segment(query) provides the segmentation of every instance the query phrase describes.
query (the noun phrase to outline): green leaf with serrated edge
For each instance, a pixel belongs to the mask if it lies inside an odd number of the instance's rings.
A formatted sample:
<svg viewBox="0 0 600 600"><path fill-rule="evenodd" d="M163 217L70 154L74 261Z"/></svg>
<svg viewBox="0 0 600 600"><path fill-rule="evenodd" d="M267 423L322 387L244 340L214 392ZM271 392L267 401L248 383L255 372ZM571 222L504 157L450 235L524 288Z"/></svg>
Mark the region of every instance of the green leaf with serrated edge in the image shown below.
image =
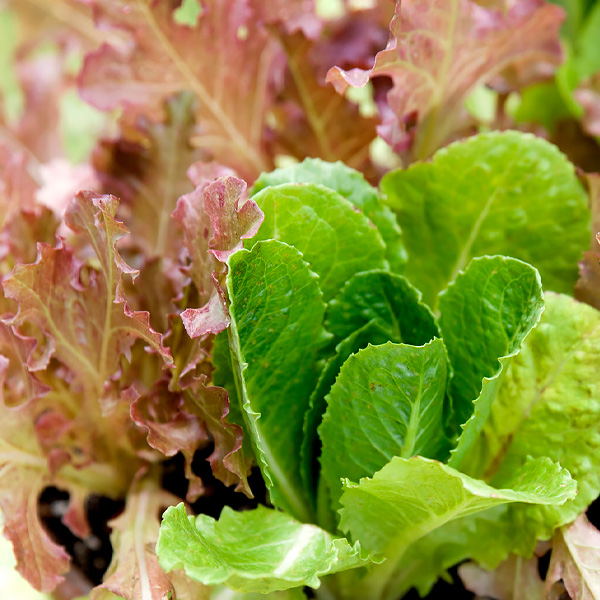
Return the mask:
<svg viewBox="0 0 600 600"><path fill-rule="evenodd" d="M343 477L356 481L362 477L371 475L396 455L406 458L416 455L436 457L445 444L442 421L447 378L447 355L442 341L437 339L421 347L389 343L379 346L369 346L349 358L342 367L340 373L327 398L327 409L318 433L322 441L321 474L331 494L332 507L336 508L342 491L340 482Z"/></svg>
<svg viewBox="0 0 600 600"><path fill-rule="evenodd" d="M598 376L600 361L600 312L567 296L546 293L546 309L538 327L532 331L519 355L511 361L487 421L472 450L460 466L467 473L490 480L493 484L503 481L525 461L527 456L547 456L563 465L578 482L578 498L560 507L512 510L509 519L518 525L519 534L514 541L515 551L524 553L532 551L536 539L551 537L554 528L574 520L600 493L600 380Z"/></svg>
<svg viewBox="0 0 600 600"><path fill-rule="evenodd" d="M206 585L224 584L235 591L267 593L306 585L315 588L320 586L320 576L368 564L369 559L360 558L360 545L357 541L352 547L345 538L335 538L316 526L299 523L285 513L261 506L254 510L237 512L228 507L224 508L218 521L207 515L188 517L184 505L168 508L164 515L157 546L159 562L163 570L184 569L187 576Z"/></svg>
<svg viewBox="0 0 600 600"><path fill-rule="evenodd" d="M531 266L516 259L505 257L482 257L473 260L440 297L439 307L441 312L440 325L453 372L450 384L453 414L453 427L456 432L461 425L463 430L449 464L455 468L459 468L460 462L472 446L488 415L502 379L502 375L511 358L518 353L526 337L539 321L544 307L542 287L538 272Z"/></svg>
<svg viewBox="0 0 600 600"><path fill-rule="evenodd" d="M317 382L320 368L316 355L328 339L322 325L325 307L315 274L311 272L297 250L279 241L257 242L251 251L244 250L232 255L228 262L227 286L230 302L231 325L229 329L229 342L238 398L241 403L246 432L251 436L254 452L274 505L283 508L301 520L311 521L308 495L299 472L303 422L310 395Z"/></svg>
<svg viewBox="0 0 600 600"><path fill-rule="evenodd" d="M257 240L277 239L293 246L302 253L311 268L320 278L319 282L325 301L329 301L345 283L357 272L387 267L384 255L385 247L380 235L364 215L356 211L353 205L339 194L328 188L314 184L289 184L266 188L252 198L266 215L257 236L245 243L248 248Z"/></svg>
<svg viewBox="0 0 600 600"><path fill-rule="evenodd" d="M313 495L317 478L318 468L317 457L320 452L320 442L317 431L326 409L326 397L335 381L342 366L351 355L366 347L370 344L383 344L390 340L387 334L376 321L371 321L345 339L337 346L335 354L327 361L316 386L310 397L308 410L305 416L303 429L304 435L301 451L302 462L301 467L302 476L309 493Z"/></svg>
<svg viewBox="0 0 600 600"><path fill-rule="evenodd" d="M335 342L338 343L372 320L379 322L381 329L386 331L390 341L407 343L413 345L423 345L440 334L433 315L428 307L421 302L421 294L404 277L382 271L370 271L354 275L329 304L326 319L326 329L333 334Z"/></svg>
<svg viewBox="0 0 600 600"><path fill-rule="evenodd" d="M381 187L389 205L397 214L409 258L404 274L423 294L424 300L435 309L438 295L474 257L489 254L507 254L530 263L539 270L545 289L570 293L577 278L577 262L589 239L589 213L586 195L574 172L574 167L558 149L543 139L513 131L481 134L438 151L430 163L416 164L406 170L389 173L383 178ZM560 252L556 253L556 240L560 240Z"/></svg>
<svg viewBox="0 0 600 600"><path fill-rule="evenodd" d="M251 191L252 196L266 187L290 183L313 183L322 185L335 191L344 197L361 210L377 228L386 246L385 256L393 272L402 272L407 259L406 252L402 240L402 233L398 225L395 214L382 202L377 190L366 181L362 173L351 168L339 161L334 163L326 162L318 158L307 158L302 162L277 169L269 173L262 173L255 183Z"/></svg>
<svg viewBox="0 0 600 600"><path fill-rule="evenodd" d="M407 459L395 457L371 478L362 479L358 485L346 480L341 500L340 529L351 534L353 539L358 539L368 551L386 556L386 562L373 567L362 583L362 591L369 590L368 597L389 599L398 598L398 577L402 577L403 556L411 544L455 519L480 512L502 504L517 502L546 505L560 505L576 495L576 484L565 469L546 458L530 460L513 474L502 489L496 489L479 480L473 479L439 462L419 457Z"/></svg>

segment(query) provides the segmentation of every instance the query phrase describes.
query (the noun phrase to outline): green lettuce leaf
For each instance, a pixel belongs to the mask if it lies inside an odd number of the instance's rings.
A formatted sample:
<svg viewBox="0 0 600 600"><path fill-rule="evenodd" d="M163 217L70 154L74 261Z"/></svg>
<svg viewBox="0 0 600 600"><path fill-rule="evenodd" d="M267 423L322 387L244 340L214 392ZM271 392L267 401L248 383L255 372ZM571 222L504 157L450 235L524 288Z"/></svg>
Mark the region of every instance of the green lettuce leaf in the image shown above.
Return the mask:
<svg viewBox="0 0 600 600"><path fill-rule="evenodd" d="M349 358L342 367L340 373L327 398L328 406L319 430L323 446L320 460L322 467L321 475L330 491L333 507L337 507L342 491L340 481L345 477L355 481L380 469L395 456L407 458L418 454L436 458L445 444L442 421L447 378L447 358L443 342L437 339L422 347L388 343L381 346L370 346Z"/></svg>
<svg viewBox="0 0 600 600"><path fill-rule="evenodd" d="M354 275L329 304L326 319L326 327L333 335L337 344L371 321L375 321L388 336L390 341L421 346L440 334L433 315L428 307L421 302L421 294L404 277L381 271L370 271Z"/></svg>
<svg viewBox="0 0 600 600"><path fill-rule="evenodd" d="M319 441L316 431L326 407L325 398L338 375L340 369L348 357L371 344L378 345L389 341L417 345L427 344L433 337L439 336L439 330L430 309L420 302L420 293L402 277L385 271L368 271L354 275L329 304L325 328L334 334L335 351L328 361L310 398L310 407L305 420L302 452L304 460L303 469L307 486L311 489L314 484L317 467L315 462L319 452Z"/></svg>
<svg viewBox="0 0 600 600"><path fill-rule="evenodd" d="M504 257L482 257L473 260L468 267L440 297L440 325L453 372L450 384L453 413L454 429L463 428L459 443L453 454L450 464L456 469L469 450L486 420L502 379L503 373L512 356L518 354L525 338L538 322L544 307L542 288L538 272L533 267L515 259Z"/></svg>
<svg viewBox="0 0 600 600"><path fill-rule="evenodd" d="M340 527L370 551L387 557L383 564L375 566L362 582L362 591L368 590L368 597L390 599L401 597L401 593L408 590L406 568L410 563L402 559L409 546L424 536L457 519L508 503L527 503L545 505L560 505L576 495L576 484L567 471L549 459L530 460L513 474L502 489L496 489L481 481L473 479L441 463L420 457L406 458L395 457L371 478L362 479L358 485L346 480L341 500ZM460 544L462 540L460 533L457 538Z"/></svg>
<svg viewBox="0 0 600 600"><path fill-rule="evenodd" d="M501 486L530 457L549 457L569 470L578 483L578 497L560 506L527 506L513 505L490 510L452 522L422 539L409 550L403 559L404 591L415 585L424 595L444 570L468 557L492 570L511 553L530 557L538 538L548 539L556 528L575 519L600 493L600 437L597 426L600 416L600 405L594 399L600 397L596 365L600 349L600 313L566 296L547 293L545 297L546 308L538 326L529 334L520 353L508 364L489 417L478 439L461 463L461 469L473 476L490 480L492 485Z"/></svg>
<svg viewBox="0 0 600 600"><path fill-rule="evenodd" d="M325 307L315 274L311 272L297 250L279 241L257 242L251 251L244 250L232 255L228 263L227 287L230 300L231 325L228 331L238 398L241 403L246 429L252 440L254 452L274 504L302 520L310 521L308 495L299 473L303 423L310 395L317 382L320 369L317 353L328 340L322 325Z"/></svg>
<svg viewBox="0 0 600 600"><path fill-rule="evenodd" d="M578 482L578 494L576 499L560 507L521 509L510 517L519 524L519 533L514 542L518 551L524 553L532 550L536 539L550 537L555 528L573 520L600 494L600 434L598 428L600 417L600 384L596 367L600 356L600 312L567 296L546 293L546 309L539 324L528 337L520 354L510 363L488 419L475 445L461 465L465 472L496 484L507 479L530 457L546 456L564 466Z"/></svg>
<svg viewBox="0 0 600 600"><path fill-rule="evenodd" d="M489 254L508 254L531 264L539 270L545 288L570 294L577 278L577 262L589 239L589 214L586 195L574 172L573 165L553 146L545 140L513 131L478 135L463 142L456 143L438 152L430 163L417 164L406 170L389 173L382 179L382 189L390 206L398 216L409 258L404 274L423 294L424 300L434 309L437 305L437 296L468 264L473 257ZM556 239L560 239L560 253L556 252Z"/></svg>
<svg viewBox="0 0 600 600"><path fill-rule="evenodd" d="M327 406L326 397L336 380L342 366L350 356L371 344L383 344L389 340L386 332L382 330L377 322L372 321L351 335L337 346L335 355L328 359L309 400L309 408L305 416L304 425L304 437L301 450L302 460L301 469L308 491L313 492L317 479L318 467L317 458L320 453L320 442L317 431Z"/></svg>
<svg viewBox="0 0 600 600"><path fill-rule="evenodd" d="M353 205L339 194L328 188L314 184L288 184L274 187L267 187L252 198L264 213L264 221L257 235L251 240L246 242L246 247L250 247L257 240L277 239L293 246L301 252L313 271L320 277L319 285L323 293L325 301L329 301L354 273L374 269L387 268L384 256L385 246L379 233L364 215L356 211Z"/></svg>
<svg viewBox="0 0 600 600"><path fill-rule="evenodd" d="M183 568L189 577L206 585L223 584L236 591L267 593L306 585L315 588L320 586L320 576L368 564L368 559L361 558L359 542L351 546L345 538L335 538L318 527L299 523L284 513L263 507L239 513L225 506L218 521L207 515L188 517L183 504L167 509L164 515L157 546L160 566L166 571Z"/></svg>
<svg viewBox="0 0 600 600"><path fill-rule="evenodd" d="M307 158L302 162L261 174L255 183L251 191L252 196L266 187L292 183L313 183L322 185L335 191L344 197L361 210L377 228L386 246L386 258L393 272L402 272L407 257L402 241L402 233L397 223L396 216L382 201L377 190L366 181L362 173L345 165L341 162L330 163L317 158Z"/></svg>

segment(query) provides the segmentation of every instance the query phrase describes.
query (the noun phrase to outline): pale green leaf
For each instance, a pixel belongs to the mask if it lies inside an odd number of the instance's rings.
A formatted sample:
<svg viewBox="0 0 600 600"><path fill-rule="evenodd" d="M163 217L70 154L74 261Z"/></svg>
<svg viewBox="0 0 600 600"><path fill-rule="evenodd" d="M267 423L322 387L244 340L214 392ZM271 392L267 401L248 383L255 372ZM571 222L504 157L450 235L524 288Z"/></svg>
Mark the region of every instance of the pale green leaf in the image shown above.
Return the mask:
<svg viewBox="0 0 600 600"><path fill-rule="evenodd" d="M364 215L356 211L353 205L339 194L328 188L314 184L289 184L266 188L252 198L264 212L264 221L256 237L246 243L246 247L251 247L255 240L277 239L293 246L300 251L312 270L320 277L319 282L325 301L329 301L353 274L363 271L387 267L384 256L385 246L379 233Z"/></svg>
<svg viewBox="0 0 600 600"><path fill-rule="evenodd" d="M187 517L184 504L166 509L157 546L160 566L167 572L176 569L184 569L187 576L206 585L223 584L235 591L267 593L306 585L315 588L320 586L320 576L368 564L368 560L360 558L360 544L351 546L345 538L336 538L314 525L301 524L282 512L262 507L250 511L236 512L225 506L218 521L207 515Z"/></svg>
<svg viewBox="0 0 600 600"><path fill-rule="evenodd" d="M318 352L327 340L322 324L325 307L315 274L310 271L297 250L281 242L272 240L258 243L250 251L244 250L232 255L228 263L227 289L229 294L231 323L229 330L229 343L238 399L241 403L246 432L250 435L255 454L273 503L302 520L311 520L307 493L299 473L303 423L310 395L317 382L320 368L317 358Z"/></svg>
<svg viewBox="0 0 600 600"><path fill-rule="evenodd" d="M358 484L346 482L341 500L342 505L340 527L370 551L387 557L385 563L373 567L362 583L363 590L369 590L370 597L399 598L413 583L410 578L419 567L412 564L410 546L428 534L435 540L439 529L455 521L507 503L527 503L545 505L560 505L576 495L576 485L567 471L548 459L529 460L501 489L496 489L479 480L473 479L441 463L420 457L408 459L396 457L370 479L364 479ZM454 542L460 547L469 532L468 528L460 528ZM487 536L485 543L492 547L496 540Z"/></svg>
<svg viewBox="0 0 600 600"><path fill-rule="evenodd" d="M461 468L471 475L489 480L495 485L501 485L530 457L549 457L567 469L578 482L578 496L561 506L508 506L467 517L448 524L417 543L403 559L405 590L415 584L425 594L443 570L467 558L472 558L487 568L493 569L512 552L528 557L533 552L537 538L548 539L556 528L575 519L600 493L600 415L598 367L600 356L600 312L565 296L548 293L545 298L546 308L538 326L528 336L521 351L509 364L483 431L461 464Z"/></svg>
<svg viewBox="0 0 600 600"><path fill-rule="evenodd" d="M546 456L564 466L578 482L578 494L576 499L560 507L521 509L509 518L519 522L519 534L514 541L517 551L526 552L532 549L536 538L548 538L556 527L571 521L600 494L600 379L597 374L600 363L600 312L567 296L546 293L546 309L538 327L531 332L518 356L511 361L482 433L461 466L468 473L499 483L503 482L525 462L528 456L538 457Z"/></svg>
<svg viewBox="0 0 600 600"><path fill-rule="evenodd" d="M404 274L423 294L424 300L435 308L438 295L474 257L489 254L508 254L531 264L539 270L545 288L570 293L578 276L577 263L589 240L589 214L586 195L574 172L574 168L557 148L540 138L514 131L478 135L440 150L429 163L416 164L406 170L389 173L382 179L382 190L390 207L396 212L409 258ZM560 252L556 251L556 241L560 239Z"/></svg>

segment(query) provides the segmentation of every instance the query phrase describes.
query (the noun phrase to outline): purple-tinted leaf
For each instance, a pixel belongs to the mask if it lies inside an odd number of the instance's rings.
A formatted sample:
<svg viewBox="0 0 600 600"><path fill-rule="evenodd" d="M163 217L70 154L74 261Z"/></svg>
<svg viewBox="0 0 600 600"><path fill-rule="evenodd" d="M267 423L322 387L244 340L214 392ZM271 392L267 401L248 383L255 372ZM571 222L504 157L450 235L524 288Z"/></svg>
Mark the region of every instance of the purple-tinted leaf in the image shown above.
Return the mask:
<svg viewBox="0 0 600 600"><path fill-rule="evenodd" d="M0 145L0 226L3 227L9 221L11 216L21 209L33 210L35 206L35 194L37 185L28 168L28 161L26 155L22 152L11 152L6 146Z"/></svg>
<svg viewBox="0 0 600 600"><path fill-rule="evenodd" d="M502 563L493 571L486 570L474 563L469 562L459 566L458 573L466 589L474 593L479 597L497 600L543 600L544 584L538 572L538 560L535 556L528 559L512 554L507 560Z"/></svg>
<svg viewBox="0 0 600 600"><path fill-rule="evenodd" d="M30 401L43 395L50 389L45 385L27 368L29 358L35 349L36 343L35 339L23 336L4 323L0 323L0 406L13 407L26 404Z"/></svg>
<svg viewBox="0 0 600 600"><path fill-rule="evenodd" d="M249 498L253 497L247 479L251 466L251 458L245 455L242 445L243 431L240 426L229 422L229 398L226 390L216 386L207 386L205 377L201 377L186 393L188 400L186 405L189 410L202 417L206 427L213 439L214 445L214 452L208 457L214 476L228 486L236 484L236 490L245 493Z"/></svg>
<svg viewBox="0 0 600 600"><path fill-rule="evenodd" d="M576 284L575 289L575 297L579 300L587 303L596 308L600 309L600 242L597 238L600 233L600 174L587 174L582 178L588 190L589 201L592 217L591 237L589 250L584 253L583 258L579 263L579 279Z"/></svg>
<svg viewBox="0 0 600 600"><path fill-rule="evenodd" d="M170 95L185 90L192 90L198 102L197 119L200 131L194 140L196 146L208 152L219 162L235 168L240 175L252 178L271 166L262 135L267 110L272 101L270 74L278 50L277 45L262 26L260 16L262 2L247 0L210 1L201 3L203 9L195 28L177 24L172 16L177 3L152 0L91 0L99 27L118 31L121 38L119 44L105 44L99 49L87 55L79 80L81 92L86 100L104 110L126 105L150 117L160 118L164 99Z"/></svg>
<svg viewBox="0 0 600 600"><path fill-rule="evenodd" d="M584 110L584 115L582 121L583 126L587 133L596 137L600 137L600 72L592 77L573 93Z"/></svg>
<svg viewBox="0 0 600 600"><path fill-rule="evenodd" d="M46 461L41 454L31 422L31 403L15 408L9 408L4 405L0 406L2 417L0 428L0 471L2 475L2 484L0 488L0 504L4 517L4 535L12 542L17 562L17 569L25 579L38 590L48 592L63 580L62 574L69 568L69 557L64 549L52 541L43 528L38 516L37 506L38 496L47 483Z"/></svg>
<svg viewBox="0 0 600 600"><path fill-rule="evenodd" d="M361 116L357 106L335 92L324 80L324 70L319 69L318 58L322 55L320 45L312 42L300 33L290 36L273 28L273 32L278 34L279 40L287 58L287 67L284 83L277 99L277 105L273 113L276 119L276 145L284 152L301 160L307 156L318 156L330 162L341 160L351 167L359 169L364 168L369 158L369 144L376 136L376 119Z"/></svg>
<svg viewBox="0 0 600 600"><path fill-rule="evenodd" d="M80 387L101 396L108 378L114 375L117 370L121 356L127 356L135 340L141 338L168 363L170 359L169 352L162 345L160 335L150 328L147 314L130 310L124 300L121 287L121 274L135 275L136 271L124 263L116 249L116 242L128 232L114 217L118 203L114 197L80 193L70 206L65 220L73 231L88 241L100 266L99 270L83 267L68 248L59 246L55 249L41 243L37 261L30 265L18 265L11 276L3 283L6 296L18 302L19 309L12 322L18 327L31 322L44 332L49 351L70 369Z"/></svg>
<svg viewBox="0 0 600 600"><path fill-rule="evenodd" d="M546 579L546 592L549 593L552 585L561 580L570 597L579 600L595 600L600 597L600 532L587 519L585 515L581 515L571 525L560 528L555 535L552 556Z"/></svg>
<svg viewBox="0 0 600 600"><path fill-rule="evenodd" d="M136 424L148 431L147 440L149 445L168 457L174 456L178 452L182 452L186 463L185 468L186 476L190 483L190 489L187 500L193 502L203 492L202 481L193 473L192 464L195 451L207 444L208 438L202 419L186 410L183 395L169 392L166 383L157 385L150 393L136 398L131 404L131 417Z"/></svg>
<svg viewBox="0 0 600 600"><path fill-rule="evenodd" d="M223 177L206 186L200 186L193 192L180 198L174 216L183 230L185 243L191 260L189 270L190 275L198 291L203 306L197 310L189 308L181 314L187 333L194 339L209 333L217 334L229 325L229 317L225 302L225 297L218 278L224 274L226 268L224 263L231 254L242 248L243 240L251 238L255 235L263 219L263 213L253 200L240 201L247 184L233 177Z"/></svg>
<svg viewBox="0 0 600 600"><path fill-rule="evenodd" d="M167 600L174 591L170 578L160 567L154 551L154 547L158 538L160 514L168 507L180 500L161 489L151 478L134 483L128 494L125 512L109 524L112 529L111 541L113 546L113 558L102 584L93 590L90 595L90 600L104 600L111 597L109 592L127 600Z"/></svg>
<svg viewBox="0 0 600 600"><path fill-rule="evenodd" d="M148 258L159 257L176 259L180 249L175 222L170 218L179 197L194 189L187 176L187 169L202 157L189 145L194 126L194 102L191 94L183 94L177 97L169 98L165 105L165 118L156 124L141 116L130 125L131 117L122 119L120 137L115 140L103 140L96 150L94 156L94 165L103 186L103 192L120 196L119 216L127 224L131 234L130 242L140 248Z"/></svg>
<svg viewBox="0 0 600 600"><path fill-rule="evenodd" d="M394 85L387 95L387 102L391 110L382 112L383 122L378 131L394 149L416 159L428 157L462 127L461 111L465 98L475 86L488 82L508 67L517 63L522 70L532 61L542 61L556 64L561 58L558 30L563 17L562 9L539 0L525 0L515 3L502 10L487 9L470 0L405 0L397 2L395 16L390 26L391 38L387 48L378 54L371 70L354 69L349 71L333 68L327 78L341 94L350 86L362 87L372 78L389 77Z"/></svg>

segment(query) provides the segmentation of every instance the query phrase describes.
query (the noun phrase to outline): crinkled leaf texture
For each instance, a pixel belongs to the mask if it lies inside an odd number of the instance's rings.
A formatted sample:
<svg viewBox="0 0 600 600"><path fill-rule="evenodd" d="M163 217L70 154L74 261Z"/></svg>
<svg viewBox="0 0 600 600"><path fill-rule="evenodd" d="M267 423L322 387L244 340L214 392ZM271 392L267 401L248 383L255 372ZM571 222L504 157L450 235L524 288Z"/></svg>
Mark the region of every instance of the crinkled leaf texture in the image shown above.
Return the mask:
<svg viewBox="0 0 600 600"><path fill-rule="evenodd" d="M306 184L287 184L264 188L252 198L265 214L264 222L254 239L246 243L247 248L256 240L277 239L294 247L301 252L305 260L319 277L319 284L325 301L329 301L345 283L356 273L372 269L386 268L384 243L379 233L364 215L357 211L351 203L335 191L320 185L310 183Z"/></svg>
<svg viewBox="0 0 600 600"><path fill-rule="evenodd" d="M556 527L574 520L600 493L600 437L597 426L600 409L596 366L600 350L600 312L566 296L547 293L545 297L546 308L539 325L528 336L521 351L510 363L488 419L473 449L461 466L466 472L499 483L508 478L531 456L538 457L545 456L561 463L578 482L578 494L576 499L560 507L521 509L511 517L522 523L513 544L522 553L532 552L536 538L548 539Z"/></svg>
<svg viewBox="0 0 600 600"><path fill-rule="evenodd" d="M350 545L345 538L335 538L317 526L298 523L285 513L263 507L239 513L225 507L218 521L206 515L188 518L184 506L180 504L167 510L163 518L157 549L160 564L167 571L182 567L189 577L205 584L224 584L236 591L266 593L306 585L317 589L321 584L318 577L368 564L369 560L360 557L360 543Z"/></svg>
<svg viewBox="0 0 600 600"><path fill-rule="evenodd" d="M126 106L154 118L161 116L163 100L171 94L185 90L192 90L198 102L196 116L201 129L194 144L211 153L214 159L236 169L239 174L251 179L270 165L261 135L267 111L272 101L271 81L269 75L278 52L277 43L262 26L260 3L251 0L203 2L197 25L193 27L178 24L172 14L178 3L137 0L93 0L97 25L117 32L116 38L87 55L79 80L80 91L86 100L103 110ZM217 60L206 59L214 53L218 47ZM237 35L245 28L247 36Z"/></svg>
<svg viewBox="0 0 600 600"><path fill-rule="evenodd" d="M425 159L450 139L464 124L460 113L468 93L478 85L489 82L506 67L516 65L522 70L532 63L547 62L557 64L561 58L558 30L563 16L561 9L539 0L526 0L493 10L485 8L470 0L404 0L396 2L396 11L390 27L391 38L386 49L378 53L373 68L369 70L355 69L346 72L336 67L330 70L327 77L341 94L349 85L362 88L370 79L382 76L391 78L393 86L387 95L387 106L382 110L383 122L378 132L398 152L410 150L410 157Z"/></svg>
<svg viewBox="0 0 600 600"><path fill-rule="evenodd" d="M421 347L389 343L378 346L370 346L349 357L343 366L326 399L327 407L319 432L322 443L321 476L328 487L335 509L342 493L341 481L344 477L357 482L362 477L371 476L396 455L406 458L417 455L433 458L439 455L445 444L442 420L447 380L447 358L443 342L437 339Z"/></svg>
<svg viewBox="0 0 600 600"><path fill-rule="evenodd" d="M347 199L364 213L377 228L386 246L385 256L392 271L400 273L406 260L406 253L402 241L402 234L397 222L395 214L383 203L376 189L367 182L362 173L351 168L341 162L330 163L317 158L307 158L300 163L277 169L269 173L262 173L254 184L251 191L251 195L256 194L266 187L292 183L314 183L328 187Z"/></svg>
<svg viewBox="0 0 600 600"><path fill-rule="evenodd" d="M65 549L53 542L39 520L37 507L39 495L46 484L47 470L47 463L37 443L31 420L31 415L27 407L9 408L2 406L2 424L0 430L0 470L2 474L2 485L0 489L0 506L4 515L4 534L12 543L17 563L17 570L36 589L45 592L51 592L63 579L62 575L68 570L70 558Z"/></svg>
<svg viewBox="0 0 600 600"><path fill-rule="evenodd" d="M597 600L600 596L600 533L587 519L585 515L580 515L573 523L558 530L555 536L552 555L546 579L546 590L548 591L551 585L558 581L562 581L570 597L579 600Z"/></svg>
<svg viewBox="0 0 600 600"><path fill-rule="evenodd" d="M589 242L589 214L585 191L577 179L573 165L552 145L542 139L518 131L482 134L452 145L436 153L432 162L413 165L408 170L391 172L383 178L381 186L388 203L398 216L409 258L404 274L423 294L424 300L433 308L437 306L437 296L468 264L473 257L488 255L508 255L527 262L538 269L545 288L570 294L577 278L576 264ZM561 239L561 252L556 254L555 242Z"/></svg>
<svg viewBox="0 0 600 600"><path fill-rule="evenodd" d="M503 374L512 357L518 353L526 337L539 321L544 307L542 287L538 272L531 266L518 260L505 257L481 257L473 260L440 297L440 326L453 370L450 386L453 413L452 417L454 429L462 426L462 432L449 464L458 469L462 459L469 451L486 421L502 380Z"/></svg>
<svg viewBox="0 0 600 600"><path fill-rule="evenodd" d="M6 296L19 302L19 311L11 322L18 326L26 322L34 322L45 334L47 348L46 361L52 354L69 368L80 386L89 393L102 396L108 378L116 374L121 356L127 356L136 338L141 338L168 363L172 361L169 352L162 344L161 335L151 329L147 313L131 311L125 302L122 291L121 278L123 274L136 276L137 272L123 261L116 248L117 241L127 233L126 228L114 218L118 203L117 198L80 192L69 206L65 218L67 225L90 244L94 251L100 270L83 269L71 250L64 246L55 248L40 244L38 261L30 265L18 265L3 285Z"/></svg>
<svg viewBox="0 0 600 600"><path fill-rule="evenodd" d="M170 217L175 208L179 197L192 191L194 186L187 176L187 169L200 158L199 152L191 147L190 138L194 130L194 98L190 92L169 97L165 103L163 119L157 123L141 116L131 125L132 118L127 111L121 121L120 134L117 139L101 140L93 155L93 165L105 193L112 193L120 198L119 215L128 224L131 234L130 243L141 249L147 258L158 257L167 262L164 268L174 270L171 260L176 261L181 248L180 239L176 221ZM167 273L173 278L176 273Z"/></svg>
<svg viewBox="0 0 600 600"><path fill-rule="evenodd" d="M173 216L179 222L190 259L189 273L199 294L202 307L197 309L188 308L181 315L185 327L190 337L197 338L209 333L216 334L224 330L229 325L229 316L220 279L225 272L225 264L229 256L241 248L244 239L252 238L257 232L263 220L263 213L253 200L242 201L241 197L247 187L244 181L227 175L209 184L200 184L195 191L180 198Z"/></svg>
<svg viewBox="0 0 600 600"><path fill-rule="evenodd" d="M533 553L537 539L549 539L556 528L574 520L600 493L599 469L600 443L597 424L599 420L597 363L600 346L600 312L565 296L545 293L545 311L538 326L527 337L519 354L512 358L506 369L488 419L476 442L461 463L461 469L472 476L481 477L498 487L504 487L507 480L531 457L549 457L567 469L578 483L578 496L560 506L534 506L514 505L496 508L452 522L416 543L404 558L404 590L414 585L424 594L445 569L470 557L488 569L494 569L512 553L527 557Z"/></svg>
<svg viewBox="0 0 600 600"><path fill-rule="evenodd" d="M303 521L311 520L307 493L299 473L303 423L310 395L317 382L320 368L318 353L328 339L322 325L325 306L316 275L310 271L297 249L275 240L256 242L251 251L244 250L230 256L227 284L230 301L231 324L229 330L229 343L236 388L246 429L251 439L256 457L274 505L286 509L289 513Z"/></svg>
<svg viewBox="0 0 600 600"><path fill-rule="evenodd" d="M386 557L385 563L373 567L362 583L362 588L374 597L382 597L388 600L399 597L411 586L406 584L405 562L401 560L411 545L424 536L457 519L508 503L529 503L535 505L561 505L576 495L576 484L565 469L546 458L531 460L514 472L502 489L493 488L482 481L473 479L441 463L420 457L406 458L395 457L371 478L362 479L359 485L346 481L341 499L340 528L356 539L369 551Z"/></svg>

